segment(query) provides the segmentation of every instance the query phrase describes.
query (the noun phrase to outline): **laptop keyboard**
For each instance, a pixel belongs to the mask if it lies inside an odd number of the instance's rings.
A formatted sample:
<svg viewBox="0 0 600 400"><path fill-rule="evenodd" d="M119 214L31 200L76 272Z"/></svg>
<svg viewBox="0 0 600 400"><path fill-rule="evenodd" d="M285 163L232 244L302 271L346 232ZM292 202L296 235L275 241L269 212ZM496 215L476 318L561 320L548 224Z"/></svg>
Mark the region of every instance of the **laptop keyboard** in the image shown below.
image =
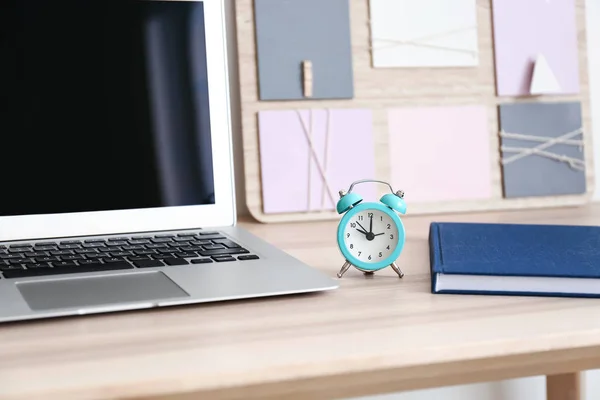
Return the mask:
<svg viewBox="0 0 600 400"><path fill-rule="evenodd" d="M176 234L161 234L138 236L123 236L103 238L86 238L78 240L39 241L0 244L0 277L7 279L38 276L144 268L203 264L215 262L223 262L253 260L259 257L217 231L196 231Z"/></svg>

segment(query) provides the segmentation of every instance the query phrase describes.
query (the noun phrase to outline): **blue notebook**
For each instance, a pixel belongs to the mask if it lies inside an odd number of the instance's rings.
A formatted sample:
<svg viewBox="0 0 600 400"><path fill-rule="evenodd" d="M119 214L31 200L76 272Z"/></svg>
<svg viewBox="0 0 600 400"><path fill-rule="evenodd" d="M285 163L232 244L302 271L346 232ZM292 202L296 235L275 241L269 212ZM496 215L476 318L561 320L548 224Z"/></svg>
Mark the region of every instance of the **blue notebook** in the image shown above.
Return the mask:
<svg viewBox="0 0 600 400"><path fill-rule="evenodd" d="M474 223L431 223L429 235L432 293L477 294L588 297L600 297L600 226L539 225Z"/></svg>

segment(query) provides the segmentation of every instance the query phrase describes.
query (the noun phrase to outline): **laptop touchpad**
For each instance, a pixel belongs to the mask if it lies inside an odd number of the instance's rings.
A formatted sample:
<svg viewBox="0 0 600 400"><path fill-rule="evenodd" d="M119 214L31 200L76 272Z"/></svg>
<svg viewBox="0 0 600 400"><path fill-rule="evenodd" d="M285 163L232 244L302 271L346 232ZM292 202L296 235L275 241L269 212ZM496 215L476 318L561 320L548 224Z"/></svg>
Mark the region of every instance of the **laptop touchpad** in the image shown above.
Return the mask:
<svg viewBox="0 0 600 400"><path fill-rule="evenodd" d="M22 282L17 284L18 289L32 310L43 310L67 308L82 308L122 303L152 301L174 298L189 297L187 293L164 274L160 272L135 273L92 277L66 278L42 281Z"/></svg>

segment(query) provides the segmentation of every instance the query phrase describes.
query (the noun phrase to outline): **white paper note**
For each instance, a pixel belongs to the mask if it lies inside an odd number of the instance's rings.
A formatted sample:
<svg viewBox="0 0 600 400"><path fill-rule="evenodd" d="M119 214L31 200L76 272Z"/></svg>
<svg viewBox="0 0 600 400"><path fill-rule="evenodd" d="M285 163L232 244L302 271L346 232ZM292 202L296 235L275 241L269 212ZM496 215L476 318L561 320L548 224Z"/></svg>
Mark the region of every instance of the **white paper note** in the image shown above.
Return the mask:
<svg viewBox="0 0 600 400"><path fill-rule="evenodd" d="M478 45L476 0L370 0L371 47L374 67L431 67L474 66L478 65Z"/></svg>

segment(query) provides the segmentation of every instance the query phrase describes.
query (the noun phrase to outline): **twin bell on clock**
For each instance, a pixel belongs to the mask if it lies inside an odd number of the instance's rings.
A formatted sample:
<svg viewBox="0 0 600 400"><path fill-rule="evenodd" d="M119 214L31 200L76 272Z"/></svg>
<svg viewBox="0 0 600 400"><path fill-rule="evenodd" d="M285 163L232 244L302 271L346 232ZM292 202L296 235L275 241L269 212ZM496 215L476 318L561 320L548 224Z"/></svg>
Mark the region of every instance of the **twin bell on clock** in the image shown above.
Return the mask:
<svg viewBox="0 0 600 400"><path fill-rule="evenodd" d="M406 205L403 191L394 191L389 183L377 180L363 179L352 183L347 191L340 191L340 197L336 209L339 214L344 214L338 226L337 235L337 244L346 261L337 275L340 279L351 265L366 274L370 274L389 266L402 278L404 274L396 263L405 243L405 230L398 213L406 214ZM355 185L368 182L386 184L391 192L382 196L379 202L364 202L361 196L353 191Z"/></svg>

